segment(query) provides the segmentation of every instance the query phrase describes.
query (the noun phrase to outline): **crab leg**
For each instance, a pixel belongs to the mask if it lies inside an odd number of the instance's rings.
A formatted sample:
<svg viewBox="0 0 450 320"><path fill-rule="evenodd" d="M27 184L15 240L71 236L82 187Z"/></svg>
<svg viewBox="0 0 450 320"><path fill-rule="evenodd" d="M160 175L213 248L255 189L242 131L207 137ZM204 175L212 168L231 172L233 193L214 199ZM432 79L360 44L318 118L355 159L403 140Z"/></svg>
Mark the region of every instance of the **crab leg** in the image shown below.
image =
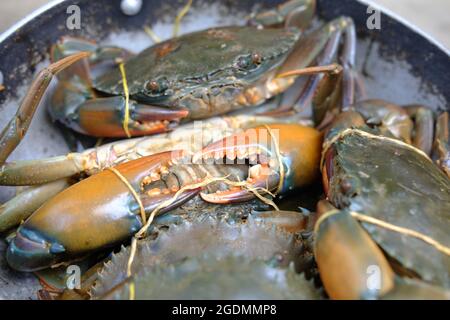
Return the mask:
<svg viewBox="0 0 450 320"><path fill-rule="evenodd" d="M238 115L230 117L218 117L207 119L199 123L185 123L173 131L152 136L128 139L117 141L97 147L88 149L80 153L70 153L66 155L53 157L37 160L25 160L6 163L0 167L0 185L16 186L33 185L38 185L83 173L90 175L97 173L106 168L131 160L161 152L177 149L183 149L197 152L207 145L234 132L239 132L246 128L264 124L277 123L285 121L303 123L300 117L281 118L247 115ZM308 121L304 125L311 125Z"/></svg>
<svg viewBox="0 0 450 320"><path fill-rule="evenodd" d="M315 13L316 4L316 0L291 0L280 5L274 9L255 14L250 17L249 22L250 25L261 26L277 26L284 25L284 27L296 27L300 29L304 29L309 25L313 18Z"/></svg>
<svg viewBox="0 0 450 320"><path fill-rule="evenodd" d="M84 171L83 164L84 157L79 153L72 153L65 156L60 156L48 158L40 160L25 160L14 162L10 162L5 164L0 167L0 185L11 186L19 186L40 185L75 175Z"/></svg>
<svg viewBox="0 0 450 320"><path fill-rule="evenodd" d="M0 134L0 164L3 164L11 153L20 142L26 133L30 124L36 109L38 106L45 91L53 77L57 73L83 58L87 57L90 54L85 52L81 52L65 58L57 62L53 63L46 68L40 71L31 85L26 95L14 116Z"/></svg>
<svg viewBox="0 0 450 320"><path fill-rule="evenodd" d="M339 61L342 65L338 72L334 71L326 72L318 72L310 77L294 102L292 106L287 106L298 112L305 109L308 106L312 105L314 121L317 124L321 123L327 112L337 107L346 106L353 103L355 92L355 85L357 74L354 70L355 58L355 39L356 39L353 21L349 18L345 17L340 17L332 21L320 29L305 37L300 48L295 49L284 65L280 69L278 77L283 78L287 77L305 75L303 68L312 62L312 59L318 56L315 63L319 66L324 66L332 64L336 59L342 37L344 34L344 44L341 57ZM313 56L309 55L311 52Z"/></svg>
<svg viewBox="0 0 450 320"><path fill-rule="evenodd" d="M51 48L50 56L52 61L57 61L71 55L81 52L89 52L91 53L87 61L81 61L65 71L58 74L58 79L61 80L66 81L73 77L74 73L83 79L90 79L91 66L105 62L109 62L116 63L117 60L125 60L132 56L133 54L125 49L113 46L98 46L95 42L80 38L64 36Z"/></svg>
<svg viewBox="0 0 450 320"><path fill-rule="evenodd" d="M428 156L431 154L433 146L434 128L434 116L432 110L422 105L409 105L404 107L408 113L410 117L414 120L414 126L413 145L425 152Z"/></svg>
<svg viewBox="0 0 450 320"><path fill-rule="evenodd" d="M445 173L450 177L450 157L449 134L449 113L444 111L438 118L436 124L436 134L435 139L434 146L437 151L439 159L438 164Z"/></svg>
<svg viewBox="0 0 450 320"><path fill-rule="evenodd" d="M268 224L276 226L290 233L296 233L301 231L306 230L309 223L309 219L299 212L289 211L270 211L254 212L250 213L255 220L261 220Z"/></svg>
<svg viewBox="0 0 450 320"><path fill-rule="evenodd" d="M116 59L124 59L129 57L133 55L130 51L119 47L111 46L99 46L94 42L86 39L67 36L63 36L51 49L51 56L54 61L56 61L68 56L81 52L90 52L89 61L92 63L97 63L108 60L113 61Z"/></svg>
<svg viewBox="0 0 450 320"><path fill-rule="evenodd" d="M333 92L338 93L340 92L341 72L338 73L330 73L320 74L310 77L293 108L298 111L303 110L308 106L313 105L313 109L312 107L314 123L319 124L325 116L325 113L338 103L335 98L332 98ZM331 63L338 48L341 36L341 32L337 29L333 34L322 55L318 60L318 65L325 65ZM335 94L334 96L340 96Z"/></svg>
<svg viewBox="0 0 450 320"><path fill-rule="evenodd" d="M61 179L42 185L30 187L20 193L10 200L0 206L0 234L20 224L20 222L26 219L42 205L51 198L63 190L70 186L70 182L65 179Z"/></svg>

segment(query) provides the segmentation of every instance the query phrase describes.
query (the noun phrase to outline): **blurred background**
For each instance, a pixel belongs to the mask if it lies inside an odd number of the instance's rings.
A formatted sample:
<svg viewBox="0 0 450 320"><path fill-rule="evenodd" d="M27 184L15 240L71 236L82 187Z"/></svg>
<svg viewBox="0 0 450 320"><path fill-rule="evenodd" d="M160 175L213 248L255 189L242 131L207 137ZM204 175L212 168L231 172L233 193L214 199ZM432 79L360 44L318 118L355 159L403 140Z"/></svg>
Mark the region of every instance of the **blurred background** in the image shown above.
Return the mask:
<svg viewBox="0 0 450 320"><path fill-rule="evenodd" d="M450 0L368 0L365 2L370 2L387 8L423 30L430 34L446 47L450 49L450 20L448 16L450 11ZM4 31L9 27L34 10L51 1L48 0L2 0L0 6L0 33Z"/></svg>

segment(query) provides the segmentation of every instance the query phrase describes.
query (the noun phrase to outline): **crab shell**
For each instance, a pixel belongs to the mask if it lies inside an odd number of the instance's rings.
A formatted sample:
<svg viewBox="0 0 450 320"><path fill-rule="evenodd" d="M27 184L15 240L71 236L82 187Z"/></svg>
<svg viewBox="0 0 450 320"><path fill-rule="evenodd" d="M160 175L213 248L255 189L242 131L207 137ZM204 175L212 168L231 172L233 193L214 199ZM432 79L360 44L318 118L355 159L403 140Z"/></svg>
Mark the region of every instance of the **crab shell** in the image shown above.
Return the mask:
<svg viewBox="0 0 450 320"><path fill-rule="evenodd" d="M302 275L297 273L291 268L279 268L271 266L261 260L252 261L247 258L230 256L222 259L207 256L199 258L190 259L168 266L157 266L153 268L144 270L134 279L136 299L198 299L202 300L217 299L237 300L248 299L309 299L320 299L320 291L316 289L311 281L307 281ZM104 299L129 299L129 284L128 283L107 294Z"/></svg>
<svg viewBox="0 0 450 320"><path fill-rule="evenodd" d="M375 135L357 129L347 129L345 134L339 134L324 152L322 172L328 198L339 209L347 208L352 211L367 215L397 226L417 231L447 246L450 244L450 179L421 151L400 141ZM371 224L362 222L363 226L388 255L392 259L397 261L407 271L429 282L446 288L450 288L450 257L429 244L417 238L396 232Z"/></svg>
<svg viewBox="0 0 450 320"><path fill-rule="evenodd" d="M297 29L258 29L251 27L233 27L211 28L210 29L192 33L168 40L150 47L125 63L131 99L150 104L170 107L174 106L188 109L190 118L195 119L208 117L238 108L242 105L254 105L268 98L261 94L254 95L250 92L245 93L245 88L262 83L283 63L301 34ZM121 74L117 68L95 79L93 85L95 89L109 95L124 95ZM212 105L216 106L215 111L210 109Z"/></svg>
<svg viewBox="0 0 450 320"><path fill-rule="evenodd" d="M208 215L190 220L184 220L181 224L170 226L168 231L161 231L160 235L154 240L147 239L139 242L132 266L132 274L139 275L155 268L164 269L180 262L187 258L208 256L214 266L214 260L225 259L230 256L239 257L244 261L251 260L260 260L269 264L276 268L286 269L290 264L295 265L296 271L304 271L311 255L307 250L304 240L287 231L285 220L280 227L275 220L266 219L271 222L265 223L263 218L256 220L250 215L245 220L226 220L212 215ZM119 253L113 254L112 258L99 273L98 279L91 292L93 298L100 298L125 281L128 260L130 255L130 248L123 248ZM298 218L303 216L298 212L296 216L291 216L291 225L298 225Z"/></svg>

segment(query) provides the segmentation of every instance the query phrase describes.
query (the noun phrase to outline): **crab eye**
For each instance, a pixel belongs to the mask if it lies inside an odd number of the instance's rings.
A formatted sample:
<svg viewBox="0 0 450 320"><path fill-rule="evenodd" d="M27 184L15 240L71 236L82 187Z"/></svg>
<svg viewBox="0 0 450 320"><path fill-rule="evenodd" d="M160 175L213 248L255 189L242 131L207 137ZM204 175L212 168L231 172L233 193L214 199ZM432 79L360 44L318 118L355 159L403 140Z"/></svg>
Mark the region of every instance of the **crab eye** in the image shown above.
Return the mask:
<svg viewBox="0 0 450 320"><path fill-rule="evenodd" d="M167 90L169 85L167 79L163 78L160 79L148 81L145 85L145 89L151 93L154 94L158 94L162 93Z"/></svg>
<svg viewBox="0 0 450 320"><path fill-rule="evenodd" d="M257 67L262 62L262 58L260 54L256 53L254 53L246 56L242 56L238 58L237 65L240 69L251 69Z"/></svg>

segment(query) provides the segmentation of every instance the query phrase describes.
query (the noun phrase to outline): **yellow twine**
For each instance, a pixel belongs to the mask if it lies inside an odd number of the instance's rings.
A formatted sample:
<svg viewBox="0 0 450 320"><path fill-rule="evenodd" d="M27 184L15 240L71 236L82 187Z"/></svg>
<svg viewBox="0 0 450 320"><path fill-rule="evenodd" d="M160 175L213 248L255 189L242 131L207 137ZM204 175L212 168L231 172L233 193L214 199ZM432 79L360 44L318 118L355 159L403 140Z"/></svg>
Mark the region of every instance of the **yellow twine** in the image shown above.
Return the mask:
<svg viewBox="0 0 450 320"><path fill-rule="evenodd" d="M129 130L129 92L124 64L125 63L121 62L119 64L119 68L121 73L125 98L125 109L123 123L123 128L128 138L132 137L131 136Z"/></svg>
<svg viewBox="0 0 450 320"><path fill-rule="evenodd" d="M147 35L151 38L154 43L160 43L161 41L161 40L158 35L154 32L152 28L148 26L144 26L144 30Z"/></svg>
<svg viewBox="0 0 450 320"><path fill-rule="evenodd" d="M127 277L131 277L132 272L131 271L132 262L133 262L136 251L137 243L137 239L133 237L132 239L131 246L131 250L130 259L128 260L127 267ZM129 300L135 300L135 286L134 281L133 279L130 283L129 288Z"/></svg>
<svg viewBox="0 0 450 320"><path fill-rule="evenodd" d="M437 250L445 254L450 256L450 247L444 245L437 241L431 237L417 231L411 229L398 226L379 219L362 214L354 211L349 211L350 215L359 221L379 226L388 230L416 238L432 246ZM322 215L316 222L314 233L315 232L316 234L321 223L330 217L341 212L338 210L332 210Z"/></svg>
<svg viewBox="0 0 450 320"><path fill-rule="evenodd" d="M339 140L350 134L357 134L361 136L366 138L378 140L385 141L392 143L411 150L419 154L428 160L432 161L428 155L421 150L415 147L400 140L383 136L376 135L357 129L351 128L347 128L336 135L331 139L327 141L323 144L322 154L320 163L320 167L324 166L323 165L324 157L329 148L335 143Z"/></svg>
<svg viewBox="0 0 450 320"><path fill-rule="evenodd" d="M186 4L178 14L175 20L173 31L173 37L177 37L179 32L179 29L181 21L186 14L187 14L190 9L192 4L192 0L188 0L187 4Z"/></svg>
<svg viewBox="0 0 450 320"><path fill-rule="evenodd" d="M99 137L101 138L98 138L95 144L94 148L96 148L100 146L101 146L101 145L103 142L104 138L103 137Z"/></svg>
<svg viewBox="0 0 450 320"><path fill-rule="evenodd" d="M269 190L262 188L254 188L250 186L247 181L237 182L231 181L224 177L206 177L203 181L198 183L187 185L181 188L175 193L173 197L167 200L156 207L151 213L147 221L143 227L133 236L132 242L130 256L127 263L127 274L129 278L131 275L131 267L135 256L137 240L141 238L145 237L145 234L153 221L155 216L161 209L171 205L174 201L175 202L182 193L188 190L193 190L202 187L206 186L214 182L223 182L229 185L234 186L241 186L246 188L256 196L264 202L272 206L279 212L279 209L274 202L266 198L259 194L258 190L262 190L270 195L274 196ZM134 290L134 285L133 288L130 284L130 297L133 296L134 298L134 291L132 294L131 290Z"/></svg>
<svg viewBox="0 0 450 320"><path fill-rule="evenodd" d="M282 161L282 159L280 151L278 142L275 138L272 131L268 125L264 124L264 125L268 131L275 146L275 151L280 168L280 178L278 186L276 191L275 194L277 194L281 192L284 182L285 175L284 164Z"/></svg>
<svg viewBox="0 0 450 320"><path fill-rule="evenodd" d="M116 168L112 167L105 168L112 172L126 185L130 192L133 196L138 204L139 205L141 218L144 225L146 222L146 218L145 209L141 200L139 196L131 185L128 181Z"/></svg>

